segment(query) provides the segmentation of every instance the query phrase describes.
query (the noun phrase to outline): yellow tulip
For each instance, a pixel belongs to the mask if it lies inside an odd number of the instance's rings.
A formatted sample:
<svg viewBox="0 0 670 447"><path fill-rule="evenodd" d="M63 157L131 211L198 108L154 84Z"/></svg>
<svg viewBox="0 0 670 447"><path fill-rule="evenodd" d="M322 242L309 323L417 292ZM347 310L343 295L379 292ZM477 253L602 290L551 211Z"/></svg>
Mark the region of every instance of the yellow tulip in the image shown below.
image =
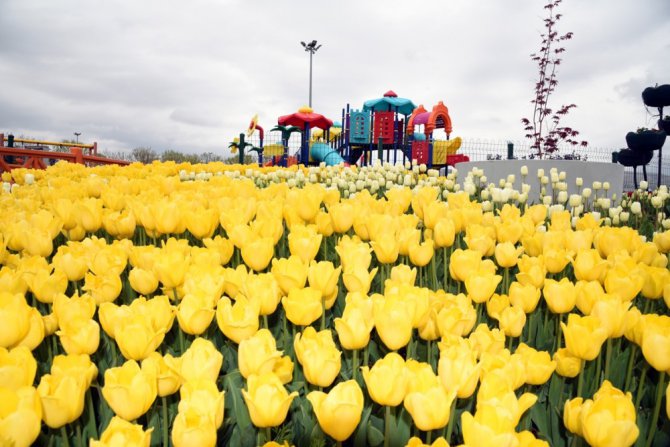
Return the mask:
<svg viewBox="0 0 670 447"><path fill-rule="evenodd" d="M57 252L52 261L55 269L56 270L64 272L69 281L78 281L84 278L85 274L88 270L88 266L84 257L78 254L69 246L64 245L59 247Z"/></svg>
<svg viewBox="0 0 670 447"><path fill-rule="evenodd" d="M128 421L133 421L147 412L153 403L157 395L157 383L155 371L147 367L141 369L139 364L133 360L129 360L119 367L110 368L105 371L102 392L104 398L116 415Z"/></svg>
<svg viewBox="0 0 670 447"><path fill-rule="evenodd" d="M469 348L459 347L456 346L440 350L440 358L438 364L438 375L442 384L446 390L455 392L457 397L462 399L466 399L472 396L479 381L479 377L481 366L477 363L476 356Z"/></svg>
<svg viewBox="0 0 670 447"><path fill-rule="evenodd" d="M264 328L259 330L251 337L240 342L238 349L238 365L240 373L243 377L248 378L252 375L272 372L280 358L282 353L276 349L276 342L270 331Z"/></svg>
<svg viewBox="0 0 670 447"><path fill-rule="evenodd" d="M80 376L70 375L60 375L46 374L41 377L37 390L42 402L42 417L45 423L50 427L56 429L74 421L80 417L83 412L84 406L84 399L87 388L85 378Z"/></svg>
<svg viewBox="0 0 670 447"><path fill-rule="evenodd" d="M341 318L334 318L334 324L341 346L345 349L352 350L365 348L369 342L370 338L370 332L374 326L373 311L373 303L371 299L359 292L354 294L348 294L345 300L345 307Z"/></svg>
<svg viewBox="0 0 670 447"><path fill-rule="evenodd" d="M177 318L181 329L188 334L199 335L206 331L213 319L215 314L214 306L216 301L203 294L187 294L182 300L177 308Z"/></svg>
<svg viewBox="0 0 670 447"><path fill-rule="evenodd" d="M647 318L644 322L642 340L642 351L646 360L652 367L658 371L670 371L670 317L666 316L660 316L653 319Z"/></svg>
<svg viewBox="0 0 670 447"><path fill-rule="evenodd" d="M563 331L566 346L568 353L583 360L589 361L595 359L600 353L602 345L607 338L607 330L597 317L590 316L580 317L579 315L570 313L568 316L567 324L561 322L561 327Z"/></svg>
<svg viewBox="0 0 670 447"><path fill-rule="evenodd" d="M592 249L578 251L575 258L572 262L576 279L578 280L593 281L600 281L601 276L604 275L608 263L600 257L598 250L593 249Z"/></svg>
<svg viewBox="0 0 670 447"><path fill-rule="evenodd" d="M544 250L543 256L544 262L548 272L554 274L561 273L571 261L571 257L567 250L563 248L551 248Z"/></svg>
<svg viewBox="0 0 670 447"><path fill-rule="evenodd" d="M397 406L402 403L405 397L409 381L409 375L406 369L404 359L398 354L394 352L390 352L384 357L376 361L372 368L365 366L361 368L362 374L369 394L373 401L380 405L391 406Z"/></svg>
<svg viewBox="0 0 670 447"><path fill-rule="evenodd" d="M239 293L254 301L258 302L260 306L259 311L259 315L272 315L276 309L282 297L282 292L277 281L272 273L263 273L255 275L248 275L246 279L242 284ZM231 285L229 280L225 285Z"/></svg>
<svg viewBox="0 0 670 447"><path fill-rule="evenodd" d="M645 283L645 277L641 270L637 269L629 269L635 263L631 262L630 265L624 262L609 269L604 276L604 284L606 292L612 294L617 295L621 300L628 301L632 301L642 289ZM661 269L663 270L667 272L667 269Z"/></svg>
<svg viewBox="0 0 670 447"><path fill-rule="evenodd" d="M585 230L567 231L565 234L565 248L569 251L573 253L577 253L581 250L587 250L592 248L592 246L594 235L592 230L586 229Z"/></svg>
<svg viewBox="0 0 670 447"><path fill-rule="evenodd" d="M13 346L18 343L28 334L31 324L31 310L22 294L14 294L6 292L0 292L0 347L8 348Z"/></svg>
<svg viewBox="0 0 670 447"><path fill-rule="evenodd" d="M152 204L151 206L155 219L156 231L162 235L182 233L185 229L184 214L180 211L180 203L176 201L171 201L164 199Z"/></svg>
<svg viewBox="0 0 670 447"><path fill-rule="evenodd" d="M116 244L102 247L94 256L90 263L90 268L93 273L97 275L120 275L125 270L127 263L127 253L120 245Z"/></svg>
<svg viewBox="0 0 670 447"><path fill-rule="evenodd" d="M372 282L378 270L377 266L368 272L367 270L353 267L349 270L345 268L342 278L344 284L348 292L352 293L355 292L359 292L365 294L369 292Z"/></svg>
<svg viewBox="0 0 670 447"><path fill-rule="evenodd" d="M142 360L141 367L144 369L152 370L157 379L157 396L164 397L173 394L180 389L182 381L177 371L174 370L167 365L163 356L157 352L152 352L148 357Z"/></svg>
<svg viewBox="0 0 670 447"><path fill-rule="evenodd" d="M526 315L522 307L516 306L509 306L500 313L499 326L506 336L511 337L519 337L526 323Z"/></svg>
<svg viewBox="0 0 670 447"><path fill-rule="evenodd" d="M299 225L292 226L288 235L288 244L291 255L298 256L306 266L312 261L315 259L321 245L323 236L318 233L315 225L309 225L307 226Z"/></svg>
<svg viewBox="0 0 670 447"><path fill-rule="evenodd" d="M526 383L527 378L525 362L522 356L516 353L512 354L507 349L493 353L483 353L481 356L482 373L481 384L478 394L477 399L482 401L516 390Z"/></svg>
<svg viewBox="0 0 670 447"><path fill-rule="evenodd" d="M315 223L317 227L317 231L322 235L327 237L332 235L334 231L331 218L329 214L323 211L319 211L316 216Z"/></svg>
<svg viewBox="0 0 670 447"><path fill-rule="evenodd" d="M370 243L377 259L380 264L391 264L395 263L399 255L400 246L394 231L390 230L380 230L379 234L374 237Z"/></svg>
<svg viewBox="0 0 670 447"><path fill-rule="evenodd" d="M510 305L510 301L508 296L504 294L500 295L495 292L491 297L486 303L486 311L487 315L495 320L500 320L500 315L503 310L507 309Z"/></svg>
<svg viewBox="0 0 670 447"><path fill-rule="evenodd" d="M313 327L309 326L303 332L296 335L294 342L294 347L297 359L302 366L305 378L309 383L321 387L329 387L337 377L340 371L341 365L341 353L337 348L332 337L332 332L328 328L317 333Z"/></svg>
<svg viewBox="0 0 670 447"><path fill-rule="evenodd" d="M75 215L78 223L86 232L93 233L99 230L102 225L103 203L102 201L94 198L87 198L79 201L75 206Z"/></svg>
<svg viewBox="0 0 670 447"><path fill-rule="evenodd" d="M296 392L288 393L277 376L272 373L265 373L258 375L252 375L247 378L247 389L242 389L242 394L248 409L253 424L258 428L273 427L277 426L284 422L288 412L289 407L292 401L299 394Z"/></svg>
<svg viewBox="0 0 670 447"><path fill-rule="evenodd" d="M307 271L307 275L309 286L317 289L321 291L322 297L326 303L326 309L330 309L335 303L339 289L338 284L342 266L335 268L332 262L328 261L319 261L321 262L312 261Z"/></svg>
<svg viewBox="0 0 670 447"><path fill-rule="evenodd" d="M151 435L154 428L152 427L144 431L142 425L129 422L115 415L110 421L104 432L100 435L100 440L90 440L90 447L112 447L118 444L136 447L149 447L151 440Z"/></svg>
<svg viewBox="0 0 670 447"><path fill-rule="evenodd" d="M436 223L433 229L433 236L436 248L443 248L450 247L454 244L456 232L456 227L452 218L446 217L439 219Z"/></svg>
<svg viewBox="0 0 670 447"><path fill-rule="evenodd" d="M234 305L229 298L224 296L219 301L217 305L216 316L217 323L220 329L226 337L238 344L243 340L252 336L259 329L259 319L260 303L253 300L248 300L244 295L238 294Z"/></svg>
<svg viewBox="0 0 670 447"><path fill-rule="evenodd" d="M204 246L213 251L219 256L219 263L222 265L226 265L230 260L234 252L234 247L231 241L218 235L213 238L204 238L203 241Z"/></svg>
<svg viewBox="0 0 670 447"><path fill-rule="evenodd" d="M382 341L390 350L397 350L407 345L412 337L413 323L415 312L415 304L409 300L404 299L404 297L394 296L384 297L376 294L373 298L373 317L376 330Z"/></svg>
<svg viewBox="0 0 670 447"><path fill-rule="evenodd" d="M481 263L482 257L481 253L471 249L466 250L456 249L451 255L449 265L450 276L457 281L464 281L474 272L479 269Z"/></svg>
<svg viewBox="0 0 670 447"><path fill-rule="evenodd" d="M405 447L450 447L446 439L442 437L437 438L432 444L424 444L419 437L413 436L415 437L410 438L408 442Z"/></svg>
<svg viewBox="0 0 670 447"><path fill-rule="evenodd" d="M491 256L495 253L496 239L495 228L478 224L469 224L466 228L466 234L463 238L467 245L468 249L478 251L483 256Z"/></svg>
<svg viewBox="0 0 670 447"><path fill-rule="evenodd" d="M293 289L286 297L282 298L281 302L286 314L287 319L292 323L298 326L307 326L314 322L322 315L323 309L321 292L317 289L310 287L306 287L301 289L297 288Z"/></svg>
<svg viewBox="0 0 670 447"><path fill-rule="evenodd" d="M543 291L544 298L551 312L559 314L570 312L575 306L577 297L576 294L575 286L569 279L564 277L559 282L552 279L545 280Z"/></svg>
<svg viewBox="0 0 670 447"><path fill-rule="evenodd" d="M441 428L446 426L449 420L451 403L455 398L455 392L448 393L442 385L438 384L426 390L418 391L408 392L404 400L404 406L410 414L416 427L423 431L427 431Z"/></svg>
<svg viewBox="0 0 670 447"><path fill-rule="evenodd" d="M468 446L486 447L515 446L517 442L514 430L510 426L508 410L501 408L497 411L488 407L484 409L478 409L474 416L470 412L466 411L462 413L461 421L464 444Z"/></svg>
<svg viewBox="0 0 670 447"><path fill-rule="evenodd" d="M13 387L2 385L0 388L0 440L7 445L18 447L27 447L33 444L37 438L40 432L42 415L42 408L39 395L34 387L28 386Z"/></svg>
<svg viewBox="0 0 670 447"><path fill-rule="evenodd" d="M211 238L219 223L219 216L215 209L207 208L197 207L184 214L183 218L184 218L186 228L195 238L200 239Z"/></svg>
<svg viewBox="0 0 670 447"><path fill-rule="evenodd" d="M335 233L345 233L352 227L354 218L354 208L352 204L348 202L342 202L333 204L328 207L328 212L330 216L333 229Z"/></svg>
<svg viewBox="0 0 670 447"><path fill-rule="evenodd" d="M37 365L36 361L28 347L20 346L9 350L0 346L0 387L5 387L15 389L26 386L32 386L35 378Z"/></svg>
<svg viewBox="0 0 670 447"><path fill-rule="evenodd" d="M643 297L650 299L658 299L663 297L664 289L670 282L670 269L657 267L644 266L641 271L644 280L641 292Z"/></svg>
<svg viewBox="0 0 670 447"><path fill-rule="evenodd" d="M337 441L344 441L349 438L357 427L361 419L364 402L364 397L361 389L357 382L351 380L340 382L331 389L327 394L319 391L310 392L307 397L313 408L320 426L324 432Z"/></svg>
<svg viewBox="0 0 670 447"><path fill-rule="evenodd" d="M345 235L340 238L338 245L334 248L338 254L342 268L345 272L353 270L368 270L372 259L371 252L373 251L367 243L363 242L356 236L350 237Z"/></svg>
<svg viewBox="0 0 670 447"><path fill-rule="evenodd" d="M122 283L119 275L106 274L98 275L91 273L85 273L85 283L82 289L90 294L97 304L114 301L118 297L122 290Z"/></svg>
<svg viewBox="0 0 670 447"><path fill-rule="evenodd" d="M434 253L434 247L432 239L427 239L420 243L420 244L416 242L410 243L408 248L409 252L410 262L414 265L421 267L426 266L430 261L433 257Z"/></svg>
<svg viewBox="0 0 670 447"><path fill-rule="evenodd" d="M596 220L592 213L587 213L577 220L576 229L577 230L595 229L599 227L602 222L602 219Z"/></svg>
<svg viewBox="0 0 670 447"><path fill-rule="evenodd" d="M100 338L100 326L95 320L78 317L72 319L60 322L60 330L56 332L66 353L71 354L86 354L91 355L98 349Z"/></svg>
<svg viewBox="0 0 670 447"><path fill-rule="evenodd" d="M210 415L200 412L192 408L184 412L178 412L173 422L171 436L172 442L175 447L187 447L191 446L208 447L215 447L217 440L217 429Z"/></svg>
<svg viewBox="0 0 670 447"><path fill-rule="evenodd" d="M604 298L605 292L599 281L588 281L580 280L575 283L576 303L577 308L585 315L591 314L594 303Z"/></svg>
<svg viewBox="0 0 670 447"><path fill-rule="evenodd" d="M474 303L484 303L490 299L502 279L502 275L491 274L482 270L478 270L471 273L465 280L465 286L469 296Z"/></svg>
<svg viewBox="0 0 670 447"><path fill-rule="evenodd" d="M458 294L454 299L453 305L449 305L440 310L437 317L438 328L442 337L450 335L465 336L471 332L476 322L477 317L477 313L469 298L462 294Z"/></svg>
<svg viewBox="0 0 670 447"><path fill-rule="evenodd" d="M583 436L581 421L581 412L583 407L584 399L580 397L577 397L565 402L563 416L563 421L564 425L570 432L580 436Z"/></svg>
<svg viewBox="0 0 670 447"><path fill-rule="evenodd" d="M628 310L632 303L628 301L621 301L619 296L615 295L604 295L608 299L601 299L594 303L592 310L590 315L599 318L603 326L607 331L609 338L619 338L624 334L626 318Z"/></svg>
<svg viewBox="0 0 670 447"><path fill-rule="evenodd" d="M615 447L619 446L624 447L633 445L639 436L639 430L636 424L636 412L630 392L625 394L613 387L609 381L605 381L598 392L594 396L594 400L586 400L583 404L579 413L582 433L584 438L593 447Z"/></svg>
<svg viewBox="0 0 670 447"><path fill-rule="evenodd" d="M510 284L509 291L509 303L515 306L521 307L526 314L529 314L535 311L541 295L541 291L532 284L528 284L524 285L515 281Z"/></svg>
<svg viewBox="0 0 670 447"><path fill-rule="evenodd" d="M581 370L582 366L582 360L578 357L574 356L565 348L560 348L553 354L553 359L556 363L556 372L561 376L569 378L573 378L577 376Z"/></svg>
<svg viewBox="0 0 670 447"><path fill-rule="evenodd" d="M172 289L179 287L183 284L186 273L190 260L177 250L167 250L164 248L159 253L154 262L153 270L158 279L165 288Z"/></svg>
<svg viewBox="0 0 670 447"><path fill-rule="evenodd" d="M490 329L486 324L482 323L470 334L469 338L473 351L477 353L478 359L485 353L496 354L504 349L505 338L505 334L498 329Z"/></svg>
<svg viewBox="0 0 670 447"><path fill-rule="evenodd" d="M544 239L547 232L540 232L538 231L531 234L525 235L521 237L521 243L525 254L531 257L537 257L543 254L544 246Z"/></svg>
<svg viewBox="0 0 670 447"><path fill-rule="evenodd" d="M29 287L37 300L43 303L52 303L56 294L64 294L68 285L68 279L66 274L63 271L55 269L51 275L48 270L41 269L27 281Z"/></svg>
<svg viewBox="0 0 670 447"><path fill-rule="evenodd" d="M412 268L405 264L400 264L391 268L390 277L387 281L391 280L392 282L414 286L416 281L417 270L416 268Z"/></svg>
<svg viewBox="0 0 670 447"><path fill-rule="evenodd" d="M549 352L545 351L538 351L522 342L514 353L522 355L526 370L526 383L533 385L542 385L548 381L557 366L557 362L551 359Z"/></svg>
<svg viewBox="0 0 670 447"><path fill-rule="evenodd" d="M138 314L135 314L123 320L115 332L115 339L123 356L127 359L140 361L146 358L159 347L163 340L165 335L165 328L155 328L149 316Z"/></svg>
<svg viewBox="0 0 670 447"><path fill-rule="evenodd" d="M151 295L158 287L158 279L153 271L142 269L138 267L134 267L130 272L128 276L129 282L132 288L141 295Z"/></svg>
<svg viewBox="0 0 670 447"><path fill-rule="evenodd" d="M523 253L524 249L521 247L517 248L513 243L509 242L503 242L497 244L494 252L496 261L499 266L504 268L508 268L513 267L517 264L519 256Z"/></svg>
<svg viewBox="0 0 670 447"><path fill-rule="evenodd" d="M51 375L58 376L69 375L75 377L80 377L84 378L86 389L90 386L92 382L98 375L98 367L90 360L90 356L86 354L73 354L71 355L58 355L54 357L51 369Z"/></svg>
<svg viewBox="0 0 670 447"><path fill-rule="evenodd" d="M179 371L179 374L184 381L203 379L212 381L216 381L219 375L223 361L223 356L210 340L199 337L197 337L186 351L182 355L177 363L171 356L166 355L165 359L169 367Z"/></svg>
<svg viewBox="0 0 670 447"><path fill-rule="evenodd" d="M274 276L283 292L288 295L293 289L302 289L305 285L307 279L308 267L298 256L293 255L288 258L276 259L272 259L272 273Z"/></svg>
<svg viewBox="0 0 670 447"><path fill-rule="evenodd" d="M543 287L547 271L544 264L544 260L542 256L536 257L532 257L524 255L518 260L519 273L516 274L517 281L523 285L531 284L535 287L539 289Z"/></svg>
<svg viewBox="0 0 670 447"><path fill-rule="evenodd" d="M216 383L208 380L200 379L185 382L180 390L180 398L178 409L179 413L184 413L193 410L209 416L217 429L222 425L224 416L224 391L219 392Z"/></svg>

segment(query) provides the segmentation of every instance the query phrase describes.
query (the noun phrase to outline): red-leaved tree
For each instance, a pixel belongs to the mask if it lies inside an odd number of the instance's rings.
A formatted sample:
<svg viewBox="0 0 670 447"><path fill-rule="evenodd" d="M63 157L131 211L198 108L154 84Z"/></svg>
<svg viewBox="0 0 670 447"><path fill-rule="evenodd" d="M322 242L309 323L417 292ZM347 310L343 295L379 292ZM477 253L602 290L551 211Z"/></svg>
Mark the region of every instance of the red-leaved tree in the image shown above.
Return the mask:
<svg viewBox="0 0 670 447"><path fill-rule="evenodd" d="M534 105L532 118L523 118L521 121L526 132L526 138L531 139L532 143L531 147L536 150L536 155L540 158L556 151L561 143L585 147L589 144L585 141L577 141L578 131L570 127L560 125L560 121L569 111L577 106L573 104L563 105L555 110L550 107L549 100L558 83L557 74L557 68L561 62L560 55L566 50L560 43L572 38L572 32L560 35L556 29L556 25L562 16L556 11L562 0L550 0L544 7L548 14L544 21L545 33L541 34L542 41L540 51L531 55L532 60L537 63L539 77L535 85L535 98L530 102Z"/></svg>

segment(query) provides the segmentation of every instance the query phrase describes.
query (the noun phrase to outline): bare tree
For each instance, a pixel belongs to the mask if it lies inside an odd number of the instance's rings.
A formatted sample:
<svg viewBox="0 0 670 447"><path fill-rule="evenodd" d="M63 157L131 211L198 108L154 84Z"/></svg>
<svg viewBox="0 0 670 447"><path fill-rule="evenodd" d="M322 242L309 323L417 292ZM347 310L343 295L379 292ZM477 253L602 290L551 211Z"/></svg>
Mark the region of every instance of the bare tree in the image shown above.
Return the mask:
<svg viewBox="0 0 670 447"><path fill-rule="evenodd" d="M576 141L579 131L567 126L560 126L560 119L576 106L575 104L563 105L555 111L549 105L549 100L558 83L557 76L557 68L561 62L560 54L566 51L564 47L555 48L561 42L572 38L572 32L560 35L556 29L556 24L563 15L555 12L562 0L549 0L544 9L548 11L548 16L543 20L546 32L541 35L541 47L538 53L531 54L532 60L537 63L539 77L535 85L535 98L530 102L534 105L532 118L523 118L521 121L526 132L526 138L531 139L532 143L531 147L536 150L536 155L541 158L557 150L559 143L564 142L574 146L579 144L583 147L588 146L586 141Z"/></svg>
<svg viewBox="0 0 670 447"><path fill-rule="evenodd" d="M131 155L132 160L145 164L148 164L155 160L157 160L159 157L156 151L149 147L137 147L132 150Z"/></svg>

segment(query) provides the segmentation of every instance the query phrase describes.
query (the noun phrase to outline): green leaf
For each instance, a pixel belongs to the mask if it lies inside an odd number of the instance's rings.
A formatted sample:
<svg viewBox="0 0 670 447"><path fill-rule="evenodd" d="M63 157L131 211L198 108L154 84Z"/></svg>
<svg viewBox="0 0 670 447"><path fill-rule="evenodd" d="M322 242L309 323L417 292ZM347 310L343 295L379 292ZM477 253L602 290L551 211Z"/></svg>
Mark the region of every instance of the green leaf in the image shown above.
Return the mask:
<svg viewBox="0 0 670 447"><path fill-rule="evenodd" d="M242 377L238 370L234 370L226 375L224 382L226 385L226 392L225 396L226 406L229 410L234 418L236 424L243 432L252 426L248 410L243 400L241 391L244 386L242 382Z"/></svg>
<svg viewBox="0 0 670 447"><path fill-rule="evenodd" d="M370 445L374 447L374 446L381 445L384 440L384 434L372 424L368 423L366 428L367 440ZM358 443L354 445L359 445Z"/></svg>
<svg viewBox="0 0 670 447"><path fill-rule="evenodd" d="M370 403L368 406L364 407L359 424L354 434L354 438L353 442L355 447L366 447L366 441L369 437L368 432L368 425L369 418L372 410L372 406Z"/></svg>

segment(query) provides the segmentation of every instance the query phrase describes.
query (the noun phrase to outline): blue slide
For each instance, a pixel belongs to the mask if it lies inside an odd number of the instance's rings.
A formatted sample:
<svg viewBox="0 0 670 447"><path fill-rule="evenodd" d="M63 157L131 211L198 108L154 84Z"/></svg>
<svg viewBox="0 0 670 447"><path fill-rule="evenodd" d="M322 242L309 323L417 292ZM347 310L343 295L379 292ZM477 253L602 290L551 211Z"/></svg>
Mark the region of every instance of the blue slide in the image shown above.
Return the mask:
<svg viewBox="0 0 670 447"><path fill-rule="evenodd" d="M310 154L313 160L317 162L325 162L329 166L333 166L338 165L345 162L345 161L338 152L327 144L320 142L316 142L318 143L313 143L310 149Z"/></svg>

